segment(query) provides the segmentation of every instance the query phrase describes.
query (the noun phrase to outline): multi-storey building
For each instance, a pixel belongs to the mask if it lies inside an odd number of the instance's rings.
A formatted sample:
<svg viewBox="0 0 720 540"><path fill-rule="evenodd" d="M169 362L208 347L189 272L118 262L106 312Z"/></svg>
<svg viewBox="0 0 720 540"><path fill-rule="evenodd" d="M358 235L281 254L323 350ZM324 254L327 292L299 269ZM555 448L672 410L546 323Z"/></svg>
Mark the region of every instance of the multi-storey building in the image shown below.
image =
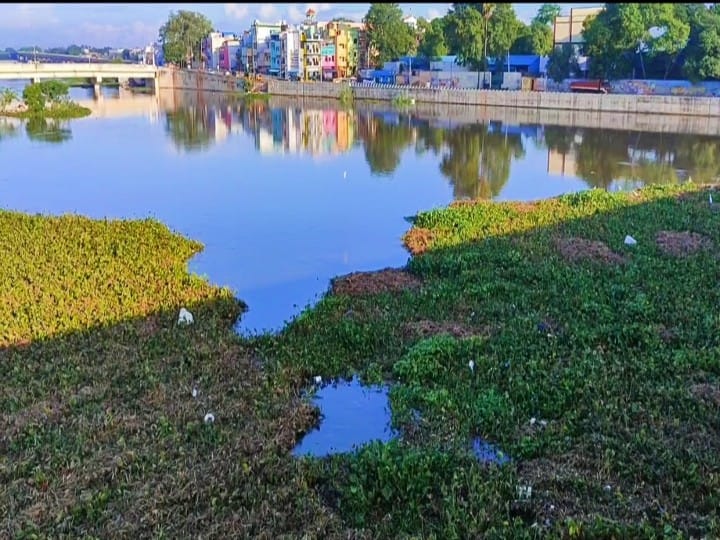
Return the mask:
<svg viewBox="0 0 720 540"><path fill-rule="evenodd" d="M333 42L335 49L335 76L341 78L349 77L354 75L357 65L357 61L352 59L351 56L356 49L352 42L354 29L343 23L335 22L331 22L327 24L326 29L328 40Z"/></svg>
<svg viewBox="0 0 720 540"><path fill-rule="evenodd" d="M323 41L321 49L321 57L322 79L325 80L332 80L337 76L336 59L336 47L334 42L330 41Z"/></svg>
<svg viewBox="0 0 720 540"><path fill-rule="evenodd" d="M315 17L315 11L309 8L306 14L307 18L305 23L302 28L302 32L300 37L301 41L303 76L303 80L308 81L318 81L322 80L322 40Z"/></svg>
<svg viewBox="0 0 720 540"><path fill-rule="evenodd" d="M293 28L289 28L280 34L281 51L280 66L280 77L287 79L298 79L302 77L303 73L301 62L302 56L300 38L300 31Z"/></svg>
<svg viewBox="0 0 720 540"><path fill-rule="evenodd" d="M218 69L220 66L220 51L226 41L230 41L237 40L237 36L232 32L220 32L216 31L210 33L207 37L203 39L201 45L206 66L211 69Z"/></svg>
<svg viewBox="0 0 720 540"><path fill-rule="evenodd" d="M268 73L274 76L279 76L281 72L282 49L281 32L273 32L269 38L269 43L270 59ZM283 27L283 33L285 30Z"/></svg>
<svg viewBox="0 0 720 540"><path fill-rule="evenodd" d="M240 50L240 41L237 39L229 39L223 43L219 50L218 59L219 57L218 68L226 70L236 70L238 67L238 53Z"/></svg>

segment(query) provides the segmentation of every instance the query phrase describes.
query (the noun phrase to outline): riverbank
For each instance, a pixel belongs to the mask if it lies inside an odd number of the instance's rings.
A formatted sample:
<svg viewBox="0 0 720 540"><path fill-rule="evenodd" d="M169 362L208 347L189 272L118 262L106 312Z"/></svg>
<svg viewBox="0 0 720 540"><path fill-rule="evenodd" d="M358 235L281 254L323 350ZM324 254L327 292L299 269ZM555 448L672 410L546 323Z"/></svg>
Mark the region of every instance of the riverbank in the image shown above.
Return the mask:
<svg viewBox="0 0 720 540"><path fill-rule="evenodd" d="M526 537L537 531L553 535L646 536L652 533L717 536L720 433L717 426L720 340L715 319L720 215L709 201L709 188L690 186L646 189L632 194L589 192L535 203L463 203L419 214L404 241L414 255L406 270L338 278L325 298L279 334L244 341L232 332L233 319L244 309L228 292L186 273L186 260L202 248L153 221L97 221L70 216L53 218L0 211L0 265L5 276L23 276L0 283L0 309L14 316L0 319L0 444L7 459L0 463L0 500L11 501L3 529L8 534L123 536L304 536L378 538L434 534L440 537ZM368 382L390 381L393 421L403 440L320 461L293 459L289 451L320 419L300 395L318 374L326 381L355 371ZM477 462L469 447L474 436L499 446L512 460L503 466ZM181 306L194 313L192 326L177 325ZM622 244L627 233L637 240L636 246Z"/></svg>
<svg viewBox="0 0 720 540"><path fill-rule="evenodd" d="M709 97L666 96L640 95L602 95L555 92L490 91L466 89L433 89L395 86L391 85L348 85L333 83L303 83L268 79L268 90L269 94L308 98L321 98L346 99L349 88L354 100L392 101L399 98L417 103L467 105L475 107L510 107L534 109L571 110L587 113L604 112L628 114L720 117L720 99Z"/></svg>

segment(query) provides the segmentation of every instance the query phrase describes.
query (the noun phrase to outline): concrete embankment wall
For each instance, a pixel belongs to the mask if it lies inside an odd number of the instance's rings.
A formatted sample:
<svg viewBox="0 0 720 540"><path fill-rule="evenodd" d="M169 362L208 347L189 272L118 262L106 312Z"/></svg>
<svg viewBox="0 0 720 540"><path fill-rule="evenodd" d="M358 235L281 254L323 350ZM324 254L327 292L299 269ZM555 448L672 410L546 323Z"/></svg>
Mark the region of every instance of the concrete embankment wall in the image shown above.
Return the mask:
<svg viewBox="0 0 720 540"><path fill-rule="evenodd" d="M672 96L617 95L580 94L557 92L522 92L518 91L416 88L387 85L353 85L352 90L356 100L390 101L396 96L404 96L415 99L416 103L467 105L475 107L510 107L530 109L561 110L579 111L584 114L593 113L614 113L648 115L674 115L712 117L720 117L720 98ZM335 83L306 83L272 80L267 81L269 94L313 98L339 98L346 85Z"/></svg>
<svg viewBox="0 0 720 540"><path fill-rule="evenodd" d="M633 114L629 113L595 112L588 113L584 111L498 107L473 107L458 105L419 103L406 109L410 113L420 118L434 119L438 125L452 126L477 123L500 122L511 125L546 125L601 129L615 129L642 132L720 136L720 123L717 118L696 116ZM296 107L300 104L308 109L330 109L342 107L338 100L329 98L301 98L285 96L272 96L269 101L269 107ZM352 108L361 112L388 112L389 106L387 102L356 101Z"/></svg>
<svg viewBox="0 0 720 540"><path fill-rule="evenodd" d="M160 90L191 90L209 92L234 92L242 90L243 84L241 79L231 76L203 71L191 70L184 70L169 68L160 68L158 72L158 86Z"/></svg>

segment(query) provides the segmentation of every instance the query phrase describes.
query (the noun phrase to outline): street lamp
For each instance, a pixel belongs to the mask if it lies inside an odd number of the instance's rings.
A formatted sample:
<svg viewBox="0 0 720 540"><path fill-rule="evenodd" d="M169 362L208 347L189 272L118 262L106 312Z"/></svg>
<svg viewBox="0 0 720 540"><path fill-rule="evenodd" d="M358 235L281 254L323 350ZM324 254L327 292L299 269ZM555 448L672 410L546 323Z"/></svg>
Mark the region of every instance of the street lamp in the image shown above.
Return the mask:
<svg viewBox="0 0 720 540"><path fill-rule="evenodd" d="M488 27L489 19L491 18L494 11L494 4L483 4L484 28L484 46L483 69L483 88L485 85L485 74L487 70L487 53L488 31ZM491 79L488 87L489 89L491 86ZM479 81L478 84L479 87Z"/></svg>

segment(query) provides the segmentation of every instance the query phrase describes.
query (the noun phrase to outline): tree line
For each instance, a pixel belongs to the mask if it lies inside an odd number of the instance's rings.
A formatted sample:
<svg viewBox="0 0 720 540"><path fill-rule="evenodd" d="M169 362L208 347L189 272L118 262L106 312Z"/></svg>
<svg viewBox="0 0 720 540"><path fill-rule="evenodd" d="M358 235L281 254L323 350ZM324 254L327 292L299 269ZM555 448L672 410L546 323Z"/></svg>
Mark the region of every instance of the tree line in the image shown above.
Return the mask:
<svg viewBox="0 0 720 540"><path fill-rule="evenodd" d="M446 15L428 21L420 17L416 30L403 22L403 14L398 4L371 4L365 19L369 40L376 52L375 61L377 65L412 53L432 59L447 55L456 55L460 63L473 69L487 70L487 58L498 58L496 69L501 72L507 54L531 54L549 57L548 75L558 81L579 72L578 57L584 55L590 56L589 76L601 78L686 78L694 82L711 79L720 79L720 4L684 3L606 3L598 14L587 19L583 26L584 44L578 47L567 45L554 46L553 29L555 18L561 14L561 5L544 3L528 25L519 20L511 4L491 3L454 3Z"/></svg>
<svg viewBox="0 0 720 540"><path fill-rule="evenodd" d="M364 18L368 39L373 51L372 62L377 67L406 55L416 55L431 59L456 54L459 63L474 69L488 71L487 58L496 58L495 71L503 71L507 54L531 54L549 57L548 75L559 81L578 71L578 55L590 56L590 76L614 79L621 78L686 78L692 81L720 79L720 4L606 3L598 14L586 20L583 27L585 43L579 47L567 45L554 46L553 27L555 19L561 12L561 5L548 3L542 5L528 25L518 19L510 3L454 3L444 16L428 20L419 17L416 28L405 23L403 11L397 3L372 3ZM202 14L186 11L172 13L160 32L166 61L185 65L202 57L200 42L212 29L212 23Z"/></svg>

